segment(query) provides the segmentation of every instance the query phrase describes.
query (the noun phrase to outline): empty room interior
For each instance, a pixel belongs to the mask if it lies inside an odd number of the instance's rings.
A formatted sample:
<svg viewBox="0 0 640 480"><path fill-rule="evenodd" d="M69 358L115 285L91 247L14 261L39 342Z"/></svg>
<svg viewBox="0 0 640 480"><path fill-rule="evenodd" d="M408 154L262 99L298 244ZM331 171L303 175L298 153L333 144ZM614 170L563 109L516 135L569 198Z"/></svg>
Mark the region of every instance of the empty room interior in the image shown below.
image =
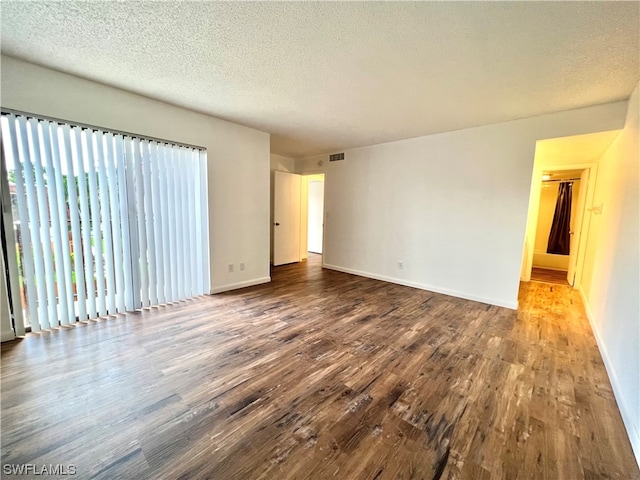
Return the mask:
<svg viewBox="0 0 640 480"><path fill-rule="evenodd" d="M1 1L0 290L0 447L3 478L154 479L484 479L640 479L640 2L150 2Z"/></svg>

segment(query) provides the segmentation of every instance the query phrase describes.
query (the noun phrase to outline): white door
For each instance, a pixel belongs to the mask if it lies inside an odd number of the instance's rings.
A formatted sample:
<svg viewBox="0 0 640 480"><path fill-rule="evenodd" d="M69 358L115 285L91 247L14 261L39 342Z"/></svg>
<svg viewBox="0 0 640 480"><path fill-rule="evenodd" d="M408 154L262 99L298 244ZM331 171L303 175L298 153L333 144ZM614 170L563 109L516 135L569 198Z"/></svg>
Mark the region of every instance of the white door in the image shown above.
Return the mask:
<svg viewBox="0 0 640 480"><path fill-rule="evenodd" d="M308 236L307 249L309 252L321 254L323 245L323 224L324 182L320 180L310 180L308 190Z"/></svg>
<svg viewBox="0 0 640 480"><path fill-rule="evenodd" d="M274 196L273 229L274 248L273 253L273 262L274 266L300 261L300 209L301 175L277 171L274 174Z"/></svg>
<svg viewBox="0 0 640 480"><path fill-rule="evenodd" d="M574 287L576 271L576 268L579 252L580 239L582 231L583 220L589 176L589 170L586 169L581 172L580 186L577 198L577 203L575 207L575 213L570 220L570 248L569 265L567 275L567 282Z"/></svg>

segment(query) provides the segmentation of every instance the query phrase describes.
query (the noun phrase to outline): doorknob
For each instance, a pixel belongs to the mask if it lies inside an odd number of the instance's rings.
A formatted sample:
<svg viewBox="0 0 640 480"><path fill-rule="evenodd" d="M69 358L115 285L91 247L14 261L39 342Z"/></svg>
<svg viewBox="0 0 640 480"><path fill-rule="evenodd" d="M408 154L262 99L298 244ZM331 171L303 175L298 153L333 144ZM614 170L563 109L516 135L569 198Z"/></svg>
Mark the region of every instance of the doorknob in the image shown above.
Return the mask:
<svg viewBox="0 0 640 480"><path fill-rule="evenodd" d="M272 225L277 226L281 225L279 224L281 223L276 222Z"/></svg>

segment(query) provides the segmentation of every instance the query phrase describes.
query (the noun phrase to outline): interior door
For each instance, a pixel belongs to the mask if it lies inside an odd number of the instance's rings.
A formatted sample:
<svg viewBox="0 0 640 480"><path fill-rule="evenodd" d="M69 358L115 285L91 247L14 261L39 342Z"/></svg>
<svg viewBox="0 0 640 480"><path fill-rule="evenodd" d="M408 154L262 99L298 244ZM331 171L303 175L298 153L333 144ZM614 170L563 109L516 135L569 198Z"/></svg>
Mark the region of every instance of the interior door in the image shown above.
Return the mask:
<svg viewBox="0 0 640 480"><path fill-rule="evenodd" d="M300 261L300 212L301 176L285 172L275 171L274 176L274 194L273 233L274 245L273 262L274 266Z"/></svg>
<svg viewBox="0 0 640 480"><path fill-rule="evenodd" d="M581 237L586 198L589 176L589 169L584 169L581 174L580 184L575 211L575 215L571 218L570 235L570 250L569 265L567 275L567 282L574 287L576 272L576 267L579 254L580 237Z"/></svg>

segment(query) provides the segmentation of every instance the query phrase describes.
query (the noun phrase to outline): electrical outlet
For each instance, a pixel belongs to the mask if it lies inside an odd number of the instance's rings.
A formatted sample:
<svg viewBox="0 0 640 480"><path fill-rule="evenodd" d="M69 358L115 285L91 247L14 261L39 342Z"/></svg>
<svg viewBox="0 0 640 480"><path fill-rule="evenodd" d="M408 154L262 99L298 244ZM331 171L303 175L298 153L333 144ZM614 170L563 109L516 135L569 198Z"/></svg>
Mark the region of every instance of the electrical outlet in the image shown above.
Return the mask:
<svg viewBox="0 0 640 480"><path fill-rule="evenodd" d="M398 264L398 269L403 269L404 267L404 263L401 261L399 261Z"/></svg>
<svg viewBox="0 0 640 480"><path fill-rule="evenodd" d="M240 263L239 265L240 271L244 271L245 269L245 265L244 263Z"/></svg>
<svg viewBox="0 0 640 480"><path fill-rule="evenodd" d="M234 264L229 264L228 267L228 271L229 273L233 273L234 271Z"/></svg>

